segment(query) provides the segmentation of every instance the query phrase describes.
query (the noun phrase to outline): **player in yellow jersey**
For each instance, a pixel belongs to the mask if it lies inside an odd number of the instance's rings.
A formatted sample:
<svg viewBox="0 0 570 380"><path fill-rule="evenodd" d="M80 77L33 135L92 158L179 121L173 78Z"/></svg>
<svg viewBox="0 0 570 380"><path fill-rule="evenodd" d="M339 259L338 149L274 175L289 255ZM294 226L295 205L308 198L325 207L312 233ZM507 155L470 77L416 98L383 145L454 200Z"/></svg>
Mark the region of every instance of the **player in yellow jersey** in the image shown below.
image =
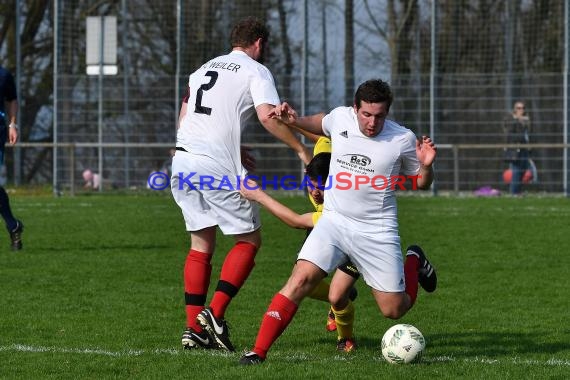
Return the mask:
<svg viewBox="0 0 570 380"><path fill-rule="evenodd" d="M330 139L321 137L316 143L313 158L306 168L306 174L312 185L307 187L310 200L316 211L303 214L298 214L276 200L266 193L252 181L248 180L248 186L242 186L240 192L249 200L257 201L290 227L307 229L308 233L317 222L322 214L324 198L324 184L328 175L328 171L330 164ZM356 291L353 286L359 275L359 271L349 262L340 266L331 280L336 284L333 292L329 292L331 285L323 279L310 295L311 298L331 303L330 312L327 331L338 331L337 347L338 351L351 352L355 347L355 340L353 335L354 317L354 307L352 302L356 297Z"/></svg>
<svg viewBox="0 0 570 380"><path fill-rule="evenodd" d="M354 339L351 339L353 333L354 315L354 309L351 303L345 305L341 302L337 306L336 310L331 306L327 314L326 330L331 332L337 330L337 321L340 326L340 330L338 333L338 346L339 350L351 351L354 347ZM333 300L339 300L345 291L356 290L353 286L359 275L358 269L349 261L340 267L336 276L336 291L329 295ZM315 135L301 129L296 130L315 143L313 150L313 156L324 152L331 153L331 142L330 138L323 136ZM326 281L322 281L310 296L316 299L315 295L324 292L329 292L330 286ZM323 207L323 203L317 204L309 192L309 199L316 210L314 223L322 215ZM356 294L353 293L349 299L354 300Z"/></svg>

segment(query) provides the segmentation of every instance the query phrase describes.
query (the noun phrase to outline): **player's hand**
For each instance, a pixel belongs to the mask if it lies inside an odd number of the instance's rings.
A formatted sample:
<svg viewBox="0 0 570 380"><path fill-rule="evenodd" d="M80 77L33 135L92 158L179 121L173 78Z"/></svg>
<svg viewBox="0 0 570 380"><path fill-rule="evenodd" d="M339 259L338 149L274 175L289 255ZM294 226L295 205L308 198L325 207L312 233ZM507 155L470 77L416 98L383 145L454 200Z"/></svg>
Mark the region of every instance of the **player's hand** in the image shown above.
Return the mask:
<svg viewBox="0 0 570 380"><path fill-rule="evenodd" d="M297 112L286 102L276 105L272 111L268 115L269 118L277 119L288 125L294 124L297 120L298 116Z"/></svg>
<svg viewBox="0 0 570 380"><path fill-rule="evenodd" d="M437 148L429 136L422 136L422 138L416 140L416 154L419 161L422 166L426 167L430 167L433 163L435 159L437 152Z"/></svg>
<svg viewBox="0 0 570 380"><path fill-rule="evenodd" d="M241 162L244 167L248 172L252 172L255 171L256 167L256 160L255 156L251 153L253 150L253 148L246 146L242 145L240 148Z"/></svg>
<svg viewBox="0 0 570 380"><path fill-rule="evenodd" d="M16 128L9 127L9 133L8 140L11 145L15 145L18 140L19 135L18 133L18 129Z"/></svg>
<svg viewBox="0 0 570 380"><path fill-rule="evenodd" d="M251 179L246 177L242 183L240 187L240 192L246 199L256 201L261 193L262 191L257 183Z"/></svg>

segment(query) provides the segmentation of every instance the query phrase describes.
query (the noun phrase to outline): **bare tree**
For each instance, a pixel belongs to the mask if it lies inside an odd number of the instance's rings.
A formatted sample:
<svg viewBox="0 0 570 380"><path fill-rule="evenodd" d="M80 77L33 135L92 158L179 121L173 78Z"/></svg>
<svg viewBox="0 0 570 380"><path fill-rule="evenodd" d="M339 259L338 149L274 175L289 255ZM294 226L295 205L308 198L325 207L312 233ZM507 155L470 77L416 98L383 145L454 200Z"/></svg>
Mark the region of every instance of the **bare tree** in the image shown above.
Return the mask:
<svg viewBox="0 0 570 380"><path fill-rule="evenodd" d="M379 12L371 7L368 0L364 0L365 9L371 22L371 26L360 24L370 32L378 35L387 42L389 48L391 67L391 71L392 82L398 82L397 76L409 74L412 70L411 66L413 50L415 45L414 40L416 36L415 31L418 26L418 4L417 0L387 0L386 13L386 21L383 25L378 19Z"/></svg>

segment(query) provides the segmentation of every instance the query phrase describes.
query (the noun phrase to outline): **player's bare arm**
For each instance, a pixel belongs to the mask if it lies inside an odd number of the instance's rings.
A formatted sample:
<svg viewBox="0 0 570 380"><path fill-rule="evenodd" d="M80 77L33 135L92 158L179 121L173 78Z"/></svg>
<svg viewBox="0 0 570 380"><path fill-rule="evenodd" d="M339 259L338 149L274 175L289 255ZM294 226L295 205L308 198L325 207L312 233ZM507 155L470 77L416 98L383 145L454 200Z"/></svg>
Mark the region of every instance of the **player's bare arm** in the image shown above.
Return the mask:
<svg viewBox="0 0 570 380"><path fill-rule="evenodd" d="M422 136L421 141L420 139L416 140L416 154L418 159L420 163L420 167L419 176L417 184L420 189L424 190L428 189L431 185L433 181L433 163L437 154L437 148L431 139L427 136Z"/></svg>
<svg viewBox="0 0 570 380"><path fill-rule="evenodd" d="M256 109L257 115L264 128L274 136L283 142L295 151L304 164L308 164L311 160L312 156L309 150L295 135L287 125L280 120L276 118L269 117L270 112L274 109L274 106L269 104L260 104Z"/></svg>
<svg viewBox="0 0 570 380"><path fill-rule="evenodd" d="M325 136L322 127L322 121L326 113L321 113L317 114L303 117L297 119L296 123L293 125L297 128L302 129L306 131L315 135L321 136Z"/></svg>
<svg viewBox="0 0 570 380"><path fill-rule="evenodd" d="M240 191L243 196L248 199L257 202L290 227L301 229L305 229L314 227L312 216L313 213L298 214L273 198L262 190L255 181L249 179L240 187Z"/></svg>
<svg viewBox="0 0 570 380"><path fill-rule="evenodd" d="M293 125L297 121L298 115L295 109L286 102L276 105L267 116L271 118L276 118L280 120L284 123L288 125Z"/></svg>
<svg viewBox="0 0 570 380"><path fill-rule="evenodd" d="M302 117L298 117L297 113L286 101L275 107L268 115L268 117L278 119L284 123L299 130L302 130L317 137L320 136L324 136L322 128L322 121L325 115L323 112L318 114Z"/></svg>
<svg viewBox="0 0 570 380"><path fill-rule="evenodd" d="M10 121L8 135L8 140L11 145L15 145L18 140L19 134L16 122L17 120L18 103L16 99L8 103L8 112L10 116Z"/></svg>
<svg viewBox="0 0 570 380"><path fill-rule="evenodd" d="M12 145L16 144L17 141L19 136L18 131L16 128L9 128L9 143Z"/></svg>
<svg viewBox="0 0 570 380"><path fill-rule="evenodd" d="M298 132L304 136L311 141L311 142L316 143L321 136L322 138L322 135L318 135L308 132L305 130L297 127L293 125L291 125L291 127L295 128L297 132Z"/></svg>

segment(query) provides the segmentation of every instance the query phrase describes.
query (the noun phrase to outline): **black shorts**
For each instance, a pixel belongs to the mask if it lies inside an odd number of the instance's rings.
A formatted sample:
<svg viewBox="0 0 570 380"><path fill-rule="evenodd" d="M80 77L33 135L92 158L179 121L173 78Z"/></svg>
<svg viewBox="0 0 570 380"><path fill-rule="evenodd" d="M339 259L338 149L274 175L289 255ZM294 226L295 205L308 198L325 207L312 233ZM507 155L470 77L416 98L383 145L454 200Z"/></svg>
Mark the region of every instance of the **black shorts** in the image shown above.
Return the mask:
<svg viewBox="0 0 570 380"><path fill-rule="evenodd" d="M357 279L361 276L358 270L351 261L348 261L338 267L337 269L349 275L355 279Z"/></svg>

